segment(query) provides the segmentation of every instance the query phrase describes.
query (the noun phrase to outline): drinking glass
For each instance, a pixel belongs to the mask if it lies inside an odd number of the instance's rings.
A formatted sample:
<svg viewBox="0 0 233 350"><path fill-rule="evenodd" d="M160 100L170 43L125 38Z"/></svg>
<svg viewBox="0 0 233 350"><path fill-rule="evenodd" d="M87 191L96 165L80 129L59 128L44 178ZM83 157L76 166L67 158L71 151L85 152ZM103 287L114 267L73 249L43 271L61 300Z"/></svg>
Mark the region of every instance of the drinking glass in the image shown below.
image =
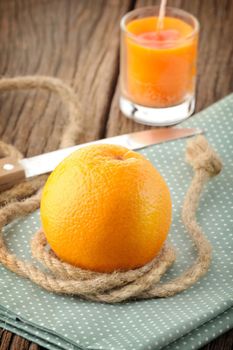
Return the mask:
<svg viewBox="0 0 233 350"><path fill-rule="evenodd" d="M140 8L126 14L121 21L121 48L120 71L120 85L121 89L120 102L120 108L124 115L140 123L158 126L163 126L176 124L186 119L193 113L195 106L196 67L199 24L196 18L190 14L180 9L176 8L167 7L164 22L165 35L169 34L169 38L161 37L163 34L156 34L156 27L158 19L159 10L159 6ZM174 38L174 33L183 33L178 38Z"/></svg>

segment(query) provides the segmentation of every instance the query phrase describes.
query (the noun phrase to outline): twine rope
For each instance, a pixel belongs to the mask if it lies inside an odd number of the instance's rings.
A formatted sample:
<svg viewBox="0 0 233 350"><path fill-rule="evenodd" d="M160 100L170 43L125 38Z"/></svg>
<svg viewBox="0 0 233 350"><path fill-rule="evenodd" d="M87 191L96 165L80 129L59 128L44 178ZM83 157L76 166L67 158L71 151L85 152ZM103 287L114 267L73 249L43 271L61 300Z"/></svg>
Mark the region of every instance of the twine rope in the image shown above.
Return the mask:
<svg viewBox="0 0 233 350"><path fill-rule="evenodd" d="M197 255L195 262L176 278L164 283L160 283L160 279L166 271L174 262L176 257L174 248L166 242L159 254L154 260L140 268L124 272L117 271L110 274L89 271L72 266L59 260L52 251L47 249L47 241L41 228L35 235L31 243L32 254L45 268L38 268L35 264L20 259L9 251L4 241L2 228L14 219L25 216L39 208L40 204L41 189L47 176L39 177L30 182L25 182L0 194L0 243L0 261L5 267L19 275L29 279L46 290L57 293L76 295L89 300L110 303L115 303L130 299L142 299L160 297L167 297L183 291L191 286L208 271L211 260L211 247L196 219L196 213L203 188L206 182L221 171L222 165L218 156L203 136L199 136L188 142L186 150L186 160L193 167L194 175L185 197L182 212L182 220L195 246ZM83 132L80 120L80 110L76 102L76 97L72 89L68 87L58 79L45 77L20 77L0 80L0 91L14 89L43 88L58 93L64 102L68 104L70 115L69 123L64 132L61 143L61 147L74 145ZM22 155L12 146L1 142L0 149L5 155L12 155L18 158Z"/></svg>
<svg viewBox="0 0 233 350"><path fill-rule="evenodd" d="M3 78L0 79L0 92L8 91L12 90L37 89L43 89L56 94L60 97L64 104L67 105L69 113L69 122L66 127L63 133L60 145L61 148L63 148L75 145L77 140L80 140L84 135L82 123L82 113L80 107L78 103L76 94L72 88L65 84L59 79L51 77L43 76L27 76L25 77ZM12 146L8 145L8 150L11 149L14 154L18 151Z"/></svg>
<svg viewBox="0 0 233 350"><path fill-rule="evenodd" d="M18 76L20 77L8 78L0 78L0 92L4 92L14 90L23 90L42 89L57 94L68 108L69 116L69 121L65 128L65 129L61 138L60 148L63 148L75 145L78 141L84 137L84 131L82 125L83 121L82 116L82 112L78 103L74 90L59 79L45 76L28 76L24 77ZM48 176L46 175L42 175L27 181L25 181L4 192L0 193L0 207L11 202L24 200L36 193L44 184ZM23 156L15 147L0 140L0 157L5 157L10 156L20 160Z"/></svg>

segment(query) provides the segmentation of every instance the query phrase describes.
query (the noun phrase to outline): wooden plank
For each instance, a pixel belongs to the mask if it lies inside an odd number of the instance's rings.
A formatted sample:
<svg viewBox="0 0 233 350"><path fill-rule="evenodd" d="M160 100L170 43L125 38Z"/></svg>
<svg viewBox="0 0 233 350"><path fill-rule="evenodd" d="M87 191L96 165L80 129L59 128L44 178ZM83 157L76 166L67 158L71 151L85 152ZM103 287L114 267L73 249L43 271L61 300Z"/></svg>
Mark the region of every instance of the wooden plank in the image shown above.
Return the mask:
<svg viewBox="0 0 233 350"><path fill-rule="evenodd" d="M232 350L233 346L233 328L232 330L222 335L210 343L200 349L201 350Z"/></svg>
<svg viewBox="0 0 233 350"><path fill-rule="evenodd" d="M199 19L201 27L199 50L197 87L197 97L196 112L197 112L208 106L231 92L233 84L232 80L233 60L233 53L232 38L233 8L233 1L229 0L207 0L203 1L197 0L170 0L168 5L181 8L193 14ZM106 135L110 136L138 130L147 128L125 118L121 113L118 106L119 94L119 84L118 84L111 107L108 123L106 129ZM146 6L159 3L159 1L149 0L137 0L136 7Z"/></svg>
<svg viewBox="0 0 233 350"><path fill-rule="evenodd" d="M9 348L9 350L29 350L30 344L31 343L27 340L17 335L14 335L14 336L12 340L11 344Z"/></svg>
<svg viewBox="0 0 233 350"><path fill-rule="evenodd" d="M0 341L1 341L4 330L1 328L0 329Z"/></svg>
<svg viewBox="0 0 233 350"><path fill-rule="evenodd" d="M119 20L130 8L131 0L118 1L112 0L79 1L73 0L52 0L48 1L36 0L1 0L0 5L0 76L35 75L47 75L59 77L74 87L83 110L82 116L86 134L85 140L95 139L102 136L116 82L118 71ZM67 111L56 96L42 92L27 92L18 92L0 94L0 137L4 140L14 144L27 156L58 148L63 127L67 121ZM28 343L22 338L3 330L0 345L1 350L12 349L23 350ZM31 343L29 350L43 349L35 344Z"/></svg>
<svg viewBox="0 0 233 350"><path fill-rule="evenodd" d="M0 342L0 350L9 350L9 347L12 340L14 336L11 332L4 330L1 335Z"/></svg>
<svg viewBox="0 0 233 350"><path fill-rule="evenodd" d="M31 343L29 349L30 350L42 350L45 348L43 348L38 345L34 343Z"/></svg>
<svg viewBox="0 0 233 350"><path fill-rule="evenodd" d="M63 0L38 1L32 0L1 0L0 5L0 75L5 76L30 75L36 74L54 76L58 77L74 87L83 112L81 116L86 134L85 140L95 139L102 136L106 119L109 113L110 103L115 87L118 71L119 21L123 14L128 11L131 5L131 0L118 1L112 0L107 1L103 0L89 1ZM32 155L57 148L63 128L67 121L67 113L66 108L62 106L58 98L46 92L19 92L6 93L0 94L0 137L4 140L15 145L26 155Z"/></svg>

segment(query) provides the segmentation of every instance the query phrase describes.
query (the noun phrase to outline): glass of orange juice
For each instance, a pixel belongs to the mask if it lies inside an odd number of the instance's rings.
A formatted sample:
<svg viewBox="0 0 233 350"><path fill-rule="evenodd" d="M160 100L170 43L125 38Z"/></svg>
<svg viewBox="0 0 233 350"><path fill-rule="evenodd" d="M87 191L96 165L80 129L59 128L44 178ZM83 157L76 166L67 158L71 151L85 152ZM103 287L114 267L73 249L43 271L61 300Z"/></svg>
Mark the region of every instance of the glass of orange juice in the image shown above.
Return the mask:
<svg viewBox="0 0 233 350"><path fill-rule="evenodd" d="M196 18L190 14L180 9L167 7L165 15L162 21L158 21L159 10L159 6L140 8L126 14L121 21L121 49L120 82L121 87L120 106L121 111L128 117L140 123L151 125L160 126L177 124L187 118L193 113L195 106L195 93L197 48L198 42L199 24Z"/></svg>

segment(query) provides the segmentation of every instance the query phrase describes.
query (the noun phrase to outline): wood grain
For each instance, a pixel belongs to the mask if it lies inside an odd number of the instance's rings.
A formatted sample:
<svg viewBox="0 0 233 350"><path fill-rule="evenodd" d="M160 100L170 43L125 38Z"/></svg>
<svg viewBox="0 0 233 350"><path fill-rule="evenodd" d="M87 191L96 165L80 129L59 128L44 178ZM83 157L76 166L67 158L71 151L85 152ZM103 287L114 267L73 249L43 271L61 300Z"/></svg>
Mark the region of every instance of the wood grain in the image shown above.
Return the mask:
<svg viewBox="0 0 233 350"><path fill-rule="evenodd" d="M12 339L14 338L14 335L11 333L5 330L2 330L0 340L0 350L8 350Z"/></svg>
<svg viewBox="0 0 233 350"><path fill-rule="evenodd" d="M135 7L156 4L160 1L146 0L39 0L0 0L0 76L10 76L39 74L59 77L74 87L78 99L83 110L82 118L85 131L85 139L80 141L96 139L108 135L123 133L146 128L123 117L119 111L118 103L119 93L118 81L119 65L119 21L123 14ZM198 70L197 99L196 111L201 110L232 91L232 75L233 61L232 42L233 0L169 0L169 5L180 7L194 14L200 20L201 28ZM40 91L26 91L0 94L0 138L14 144L26 155L32 155L58 148L63 127L66 123L67 111L56 96ZM0 350L42 350L39 346L28 341L5 330L0 330ZM201 350L231 350L233 345L233 329L206 346Z"/></svg>
<svg viewBox="0 0 233 350"><path fill-rule="evenodd" d="M83 112L83 126L86 132L85 141L102 137L106 120L108 116L111 99L114 92L118 71L119 23L120 18L130 8L130 1L98 0L94 1L58 0L43 1L29 0L1 0L0 5L0 74L6 76L28 75L33 74L47 75L59 77L74 87ZM32 155L57 148L62 130L67 118L67 111L61 104L57 97L45 92L14 92L0 95L0 136L4 140L14 144L26 155Z"/></svg>
<svg viewBox="0 0 233 350"><path fill-rule="evenodd" d="M30 350L30 341L27 340L17 335L13 335L11 332L4 330L3 332L3 329L1 334L0 332L0 350ZM33 350L39 350L39 346L37 345L35 345Z"/></svg>
<svg viewBox="0 0 233 350"><path fill-rule="evenodd" d="M29 350L30 342L27 340L21 337L16 335L17 336L14 336L11 342L11 344L9 350Z"/></svg>
<svg viewBox="0 0 233 350"><path fill-rule="evenodd" d="M233 91L233 55L232 34L233 12L233 1L229 0L207 0L203 1L197 0L169 0L169 6L179 7L191 13L197 17L200 22L200 37L198 61L197 94L196 113ZM111 136L116 134L120 134L134 130L143 130L145 127L125 118L119 110L118 103L120 93L118 84L111 107L110 114L106 128L106 135ZM137 0L136 7L148 6L158 4L159 0Z"/></svg>
<svg viewBox="0 0 233 350"><path fill-rule="evenodd" d="M232 350L233 346L233 330L230 331L222 335L210 343L200 349L203 350Z"/></svg>

